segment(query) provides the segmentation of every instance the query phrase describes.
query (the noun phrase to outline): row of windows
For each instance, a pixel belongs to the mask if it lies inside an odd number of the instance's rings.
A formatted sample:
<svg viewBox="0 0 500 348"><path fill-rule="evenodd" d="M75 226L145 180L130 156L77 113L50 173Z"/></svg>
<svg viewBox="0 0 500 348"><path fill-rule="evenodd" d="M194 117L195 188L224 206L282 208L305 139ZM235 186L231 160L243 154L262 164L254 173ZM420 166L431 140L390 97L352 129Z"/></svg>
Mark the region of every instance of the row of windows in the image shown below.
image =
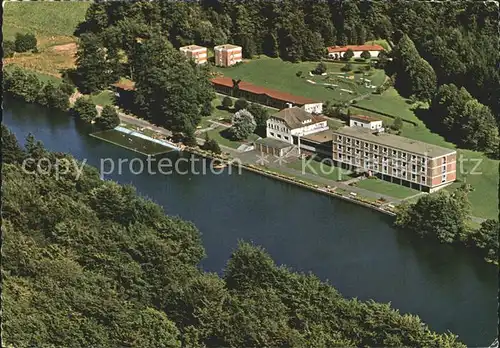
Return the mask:
<svg viewBox="0 0 500 348"><path fill-rule="evenodd" d="M372 170L386 174L391 174L391 176L410 180L410 178L407 171L394 168L392 168L392 173L390 173L387 165L380 166L379 164L375 163L371 163L366 162L362 165L366 169ZM355 158L353 162L350 155L346 157L348 158L342 162L352 163L360 166L360 160ZM411 173L411 181L418 182L418 174ZM420 176L421 183L426 184L426 176ZM339 154L339 159L342 160L342 158ZM444 181L446 178L444 175Z"/></svg>
<svg viewBox="0 0 500 348"><path fill-rule="evenodd" d="M282 132L289 133L289 129L285 127L281 127L278 125L270 123L269 126L269 128L277 130Z"/></svg>
<svg viewBox="0 0 500 348"><path fill-rule="evenodd" d="M280 139L282 138L286 140L289 140L290 139L289 136L283 136L280 134L272 132L269 133L269 134L274 137L276 137Z"/></svg>
<svg viewBox="0 0 500 348"><path fill-rule="evenodd" d="M403 159L407 159L408 157L411 161L415 161L425 164L425 158L423 157L412 154L408 154L405 152L393 149L390 151L388 147L381 147L382 153L385 154L391 153L392 156L398 156ZM350 137L345 137L345 144L353 144L358 147L362 146L366 149L369 149L372 144L372 151L379 151L379 145L373 144L366 142L361 141L356 139L352 142ZM337 139L338 142L342 143L344 137L339 135L338 134ZM338 144L336 149L342 150L342 144ZM351 147L346 147L349 149Z"/></svg>

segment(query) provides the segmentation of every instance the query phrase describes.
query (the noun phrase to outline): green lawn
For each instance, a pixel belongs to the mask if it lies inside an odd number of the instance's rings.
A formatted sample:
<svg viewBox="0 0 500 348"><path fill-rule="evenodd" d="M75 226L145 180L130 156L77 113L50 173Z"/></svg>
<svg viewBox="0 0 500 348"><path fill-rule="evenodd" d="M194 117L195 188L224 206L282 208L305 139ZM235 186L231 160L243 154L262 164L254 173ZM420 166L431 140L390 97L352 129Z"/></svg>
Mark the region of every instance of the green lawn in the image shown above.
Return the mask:
<svg viewBox="0 0 500 348"><path fill-rule="evenodd" d="M412 196L421 192L395 183L387 182L383 180L379 179L365 179L356 183L356 187L365 189L397 198L404 198Z"/></svg>
<svg viewBox="0 0 500 348"><path fill-rule="evenodd" d="M328 68L327 72L328 76L309 76L309 72L317 66L318 62L303 62L297 63L285 62L278 58L270 58L264 56L247 61L240 65L228 68L215 68L225 76L236 78L258 85L290 93L323 101L329 100L344 101L351 99L362 93L367 93L373 90L358 85L351 80L338 78L341 72L340 68L346 64L342 62L325 62ZM372 84L381 84L385 77L384 72L376 69L371 70L372 75L366 78L372 79ZM332 90L323 85L313 84L306 81L311 80L316 82L337 84L340 86ZM351 90L355 90L356 93L352 94L340 90L340 88ZM364 65L354 65L353 69L360 69ZM354 74L356 79L362 77L362 73ZM296 73L302 70L302 77L297 77ZM347 75L353 75L353 71Z"/></svg>
<svg viewBox="0 0 500 348"><path fill-rule="evenodd" d="M79 1L41 2L13 2L7 1L4 3L3 24L3 31L4 39L8 40L12 40L17 32L25 33L29 32L34 33L42 46L67 43L75 41L72 37L75 29L79 23L84 20L86 11L91 3Z"/></svg>
<svg viewBox="0 0 500 348"><path fill-rule="evenodd" d="M97 105L105 106L108 105L114 105L114 94L112 91L106 90L99 93L100 94L91 95L91 100Z"/></svg>
<svg viewBox="0 0 500 348"><path fill-rule="evenodd" d="M236 149L245 142L243 141L234 141L230 139L229 138L227 133L229 128L219 127L218 128L210 130L207 132L210 138L215 140L221 145L223 145L231 148ZM257 140L258 136L254 134L251 134L247 140L248 141ZM197 137L204 137L205 132L201 135Z"/></svg>
<svg viewBox="0 0 500 348"><path fill-rule="evenodd" d="M350 172L340 168L332 165L331 161L326 160L322 162L315 160L308 161L310 160L302 159L304 160L297 160L286 165L287 167L292 168L302 173L307 173L317 175L324 178L336 181L341 181L349 179Z"/></svg>

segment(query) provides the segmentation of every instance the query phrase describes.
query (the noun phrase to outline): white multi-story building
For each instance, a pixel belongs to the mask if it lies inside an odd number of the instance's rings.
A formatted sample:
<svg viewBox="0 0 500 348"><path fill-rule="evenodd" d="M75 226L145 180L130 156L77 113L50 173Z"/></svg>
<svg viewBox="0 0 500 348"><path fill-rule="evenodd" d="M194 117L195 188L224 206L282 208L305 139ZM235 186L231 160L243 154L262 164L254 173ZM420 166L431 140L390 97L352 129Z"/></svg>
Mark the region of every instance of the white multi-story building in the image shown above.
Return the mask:
<svg viewBox="0 0 500 348"><path fill-rule="evenodd" d="M188 45L190 46L185 46L180 48L180 51L187 57L194 60L197 64L203 64L207 62L207 48L205 47L200 46L196 45Z"/></svg>
<svg viewBox="0 0 500 348"><path fill-rule="evenodd" d="M356 126L370 129L375 130L383 129L382 126L382 121L380 120L375 119L368 116L360 115L351 115L349 119L349 125L350 127L354 127Z"/></svg>
<svg viewBox="0 0 500 348"><path fill-rule="evenodd" d="M290 108L286 108L271 116L269 118L267 122L266 132L267 138L272 138L293 144L297 144L298 142L297 138L307 135L327 130L328 129L327 120L323 117L314 115L299 107L292 107Z"/></svg>
<svg viewBox="0 0 500 348"><path fill-rule="evenodd" d="M361 169L371 174L409 187L432 192L448 185L456 180L456 159L457 151L422 142L391 134L381 132L362 127L344 127L333 131L332 148L333 160L337 165L351 169Z"/></svg>

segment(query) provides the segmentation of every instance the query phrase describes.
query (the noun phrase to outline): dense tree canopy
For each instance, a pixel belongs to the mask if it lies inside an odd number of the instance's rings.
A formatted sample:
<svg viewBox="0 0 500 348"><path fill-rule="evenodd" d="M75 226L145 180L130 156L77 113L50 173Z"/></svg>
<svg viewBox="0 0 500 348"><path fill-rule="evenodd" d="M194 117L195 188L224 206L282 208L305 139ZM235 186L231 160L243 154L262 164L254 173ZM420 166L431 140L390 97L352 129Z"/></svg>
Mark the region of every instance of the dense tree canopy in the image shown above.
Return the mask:
<svg viewBox="0 0 500 348"><path fill-rule="evenodd" d="M499 139L498 128L493 115L490 109L471 96L469 92L463 87L459 89L453 84L445 84L440 86L430 105L429 112L429 123L448 138L459 146L489 153L494 157L498 157L498 145Z"/></svg>
<svg viewBox="0 0 500 348"><path fill-rule="evenodd" d="M332 287L312 275L295 273L284 267L278 267L262 249L242 242L232 255L222 277L201 271L198 265L204 255L199 233L193 225L178 218L166 216L161 207L137 195L132 187L101 180L97 169L81 165L68 155L48 152L30 136L23 154L16 149L14 138L2 129L2 143L8 138L10 163L5 164L2 171L3 212L2 307L2 338L5 345L25 346L116 347L264 347L282 346L295 347L371 346L425 346L464 347L452 334L435 334L414 315L402 315L386 304L345 299ZM56 178L54 171L47 175L33 175L22 170L19 164L26 155L36 160L43 157L55 162L66 163L67 173ZM79 177L75 164L84 169Z"/></svg>
<svg viewBox="0 0 500 348"><path fill-rule="evenodd" d="M179 51L174 49L168 41L157 35L151 39L140 45L137 54L138 65L135 69L136 73L135 77L136 101L147 118L157 124L164 125L175 131L184 132L195 129L201 118L205 105L209 104L215 95L208 79L208 67L200 66L186 60Z"/></svg>
<svg viewBox="0 0 500 348"><path fill-rule="evenodd" d="M257 125L254 116L246 109L242 109L233 115L232 122L232 126L229 130L232 137L236 140L243 140L247 138L251 134L255 131Z"/></svg>
<svg viewBox="0 0 500 348"><path fill-rule="evenodd" d="M31 103L35 102L43 106L64 111L68 109L69 105L69 98L72 92L65 83L56 85L50 81L46 82L42 81L37 75L16 66L11 69L4 69L3 76L3 83L4 91L13 96L21 99L27 102Z"/></svg>
<svg viewBox="0 0 500 348"><path fill-rule="evenodd" d="M498 253L498 221L492 220L487 220L481 224L479 229L473 230L469 227L470 217L470 204L467 197L468 189L467 185L463 185L452 193L441 191L421 197L417 202L412 204L399 206L397 216L395 223L398 227L421 236L428 236L436 239L443 243L460 243L475 248L484 257L491 260L496 260Z"/></svg>

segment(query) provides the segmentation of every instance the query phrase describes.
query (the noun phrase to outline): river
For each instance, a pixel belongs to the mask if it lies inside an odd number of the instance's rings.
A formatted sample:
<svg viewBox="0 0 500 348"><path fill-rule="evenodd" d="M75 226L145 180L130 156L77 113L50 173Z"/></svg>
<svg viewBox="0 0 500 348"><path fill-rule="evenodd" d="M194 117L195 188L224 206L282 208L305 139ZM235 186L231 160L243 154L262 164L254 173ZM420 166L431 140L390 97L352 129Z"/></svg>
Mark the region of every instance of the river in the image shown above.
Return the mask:
<svg viewBox="0 0 500 348"><path fill-rule="evenodd" d="M311 272L328 281L346 297L356 297L362 300L372 299L379 302L389 302L401 312L419 315L434 330L441 332L449 330L457 334L469 346L485 346L490 344L497 335L497 299L498 279L497 268L464 250L398 233L391 225L391 218L362 207L251 173L211 175L153 175L146 173L135 175L126 166L121 174L114 173L105 177L123 184L130 183L136 187L139 194L150 198L162 206L168 214L192 221L200 229L207 257L201 265L208 271L222 272L228 258L240 239L250 241L263 246L278 264L285 264L298 271ZM50 150L66 152L99 168L101 158L130 159L137 157L135 153L91 137L77 127L71 117L66 114L43 109L34 105L11 101L4 101L3 121L16 135L22 144L29 131Z"/></svg>

